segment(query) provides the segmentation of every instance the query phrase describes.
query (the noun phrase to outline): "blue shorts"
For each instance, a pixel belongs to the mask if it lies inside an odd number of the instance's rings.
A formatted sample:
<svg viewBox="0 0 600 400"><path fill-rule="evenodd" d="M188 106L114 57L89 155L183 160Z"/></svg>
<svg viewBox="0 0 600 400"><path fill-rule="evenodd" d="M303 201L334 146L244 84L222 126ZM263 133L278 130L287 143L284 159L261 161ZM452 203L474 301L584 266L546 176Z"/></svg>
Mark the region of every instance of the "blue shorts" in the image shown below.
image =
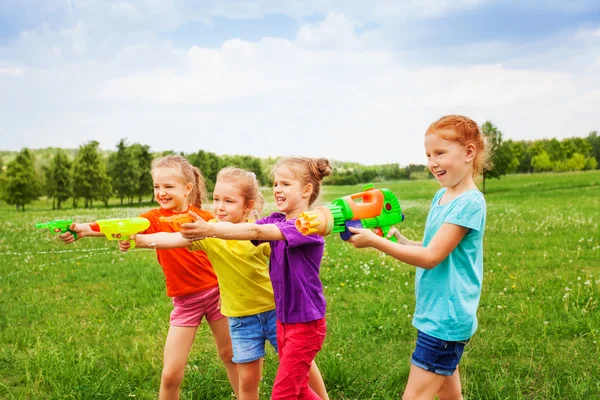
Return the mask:
<svg viewBox="0 0 600 400"><path fill-rule="evenodd" d="M439 375L450 376L454 373L459 363L468 340L460 341L446 341L433 337L422 332L418 331L415 351L413 352L411 362L416 366L425 370Z"/></svg>
<svg viewBox="0 0 600 400"><path fill-rule="evenodd" d="M265 346L266 341L270 342L277 352L276 317L275 309L265 312L249 316L237 317L228 317L229 326L233 351L233 357L232 361L235 363L247 363L266 357Z"/></svg>

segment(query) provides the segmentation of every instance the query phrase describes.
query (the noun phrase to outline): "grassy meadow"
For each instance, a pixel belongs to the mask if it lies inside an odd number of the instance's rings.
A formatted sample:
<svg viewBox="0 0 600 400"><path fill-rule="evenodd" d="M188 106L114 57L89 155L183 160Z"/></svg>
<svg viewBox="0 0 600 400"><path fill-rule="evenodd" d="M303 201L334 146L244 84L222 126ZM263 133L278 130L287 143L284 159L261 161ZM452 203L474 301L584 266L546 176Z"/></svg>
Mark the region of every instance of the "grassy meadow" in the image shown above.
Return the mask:
<svg viewBox="0 0 600 400"><path fill-rule="evenodd" d="M82 222L101 218L132 217L151 207L49 210L47 202L37 202L23 214L4 204L0 206L0 399L156 399L162 364L162 354L171 304L165 293L163 274L153 251L138 249L122 255L115 242L90 238L65 247L53 234L34 228L35 222L69 218ZM479 329L467 347L460 369L465 399L600 399L600 171L578 173L515 175L486 181L488 214L485 243L484 284L479 313ZM411 323L414 300L414 268L371 250L356 250L336 236L328 237L321 275L328 304L328 337L317 359L332 399L397 399L406 384L416 332ZM191 352L182 389L183 399L229 399L233 398L207 326L203 324ZM407 238L421 238L430 201L438 186L434 180L378 183L375 187L387 187L399 196L406 219L398 227ZM269 350L261 388L262 398L268 399L277 365L276 356ZM362 190L361 186L324 187L323 202Z"/></svg>

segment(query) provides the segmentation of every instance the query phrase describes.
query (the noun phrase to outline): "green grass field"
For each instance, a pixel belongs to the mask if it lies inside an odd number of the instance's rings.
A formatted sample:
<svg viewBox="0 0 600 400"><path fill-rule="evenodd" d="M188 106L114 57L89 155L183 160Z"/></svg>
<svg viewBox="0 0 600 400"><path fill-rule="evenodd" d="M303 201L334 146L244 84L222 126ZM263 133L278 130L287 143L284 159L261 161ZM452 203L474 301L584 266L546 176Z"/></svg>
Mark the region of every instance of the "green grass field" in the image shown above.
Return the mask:
<svg viewBox="0 0 600 400"><path fill-rule="evenodd" d="M116 243L101 239L85 239L71 246L63 246L54 235L34 228L35 222L66 218L84 222L100 218L135 216L149 208L69 209L58 212L48 210L48 202L37 202L25 213L16 213L11 206L0 205L0 399L156 399L159 386L163 347L171 304L165 293L163 274L152 250L136 250L121 255ZM488 218L485 241L484 286L479 312L479 329L467 347L461 369L465 399L600 399L600 228L600 171L581 173L514 175L487 182ZM337 237L328 237L321 275L328 303L328 337L317 359L332 399L397 399L406 382L416 333L410 322L414 304L414 268L370 250L356 250ZM232 399L231 392L207 327L202 325L190 357L182 390L183 399ZM399 196L407 219L398 228L409 238L421 239L429 203L438 186L435 181L404 181L376 185L393 190ZM278 362L272 351L268 353L261 390L263 398L268 398ZM323 202L363 189L359 187L325 187Z"/></svg>

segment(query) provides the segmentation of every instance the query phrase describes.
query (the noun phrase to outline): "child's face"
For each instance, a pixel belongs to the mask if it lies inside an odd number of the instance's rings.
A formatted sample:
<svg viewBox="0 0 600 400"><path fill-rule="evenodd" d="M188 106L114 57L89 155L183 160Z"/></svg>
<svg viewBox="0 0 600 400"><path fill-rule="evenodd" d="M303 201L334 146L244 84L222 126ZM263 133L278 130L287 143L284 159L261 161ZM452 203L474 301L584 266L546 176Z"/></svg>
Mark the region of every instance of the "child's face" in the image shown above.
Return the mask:
<svg viewBox="0 0 600 400"><path fill-rule="evenodd" d="M451 188L462 182L472 176L472 163L467 162L470 158L466 147L455 141L445 139L434 133L425 136L425 148L428 161L428 168L437 179L441 186Z"/></svg>
<svg viewBox="0 0 600 400"><path fill-rule="evenodd" d="M310 191L296 176L287 166L283 165L274 172L273 191L276 207L279 211L285 213L288 218L294 218L302 212L308 210L308 203L310 195Z"/></svg>
<svg viewBox="0 0 600 400"><path fill-rule="evenodd" d="M251 208L251 205L247 205L241 189L236 185L229 182L217 181L213 193L213 212L217 221L222 222L228 222L235 223L246 222L248 214Z"/></svg>
<svg viewBox="0 0 600 400"><path fill-rule="evenodd" d="M154 196L161 208L177 213L185 212L189 206L189 202L188 197L193 187L192 183L185 184L180 173L177 169L168 167L159 167L153 169L152 174L154 185Z"/></svg>

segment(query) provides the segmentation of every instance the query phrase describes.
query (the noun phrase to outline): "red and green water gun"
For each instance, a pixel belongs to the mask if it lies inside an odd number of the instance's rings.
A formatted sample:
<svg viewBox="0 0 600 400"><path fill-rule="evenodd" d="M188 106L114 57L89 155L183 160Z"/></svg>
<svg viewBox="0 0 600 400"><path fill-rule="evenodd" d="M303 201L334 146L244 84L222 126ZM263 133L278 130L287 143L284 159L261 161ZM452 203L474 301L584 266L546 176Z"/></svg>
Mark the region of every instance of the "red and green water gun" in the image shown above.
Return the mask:
<svg viewBox="0 0 600 400"><path fill-rule="evenodd" d="M298 230L304 235L313 234L324 236L339 232L342 240L348 240L352 234L347 227L374 229L379 236L386 237L392 225L402 222L404 218L399 201L392 191L385 189L375 189L371 183L364 186L364 191L337 199L330 204L318 207L311 211L304 212L299 215L295 223ZM395 242L396 238L392 235L389 239Z"/></svg>

